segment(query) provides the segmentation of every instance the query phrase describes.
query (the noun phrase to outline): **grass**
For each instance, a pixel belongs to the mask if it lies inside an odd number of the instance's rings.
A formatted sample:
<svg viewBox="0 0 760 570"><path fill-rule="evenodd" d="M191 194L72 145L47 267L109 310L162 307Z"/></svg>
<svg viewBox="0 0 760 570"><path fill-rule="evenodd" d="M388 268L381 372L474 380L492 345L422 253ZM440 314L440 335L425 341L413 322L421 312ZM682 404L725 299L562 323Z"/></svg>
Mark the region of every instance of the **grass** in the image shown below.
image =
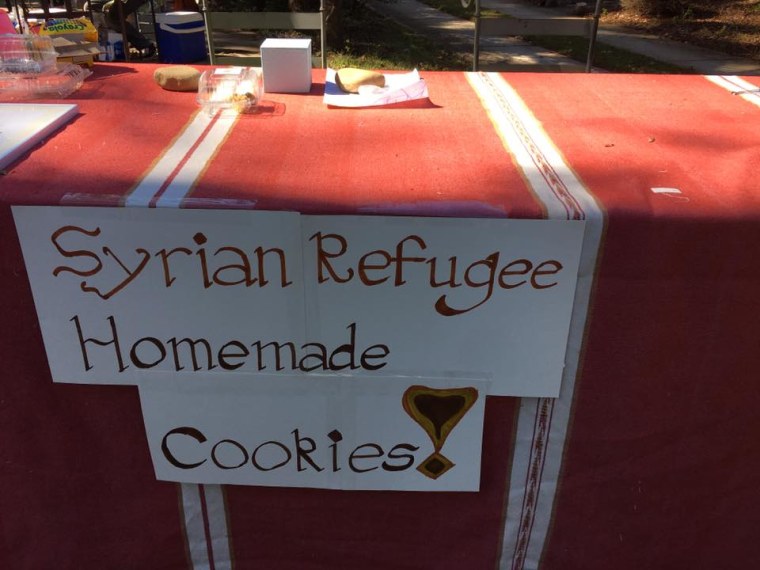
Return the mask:
<svg viewBox="0 0 760 570"><path fill-rule="evenodd" d="M593 66L612 72L623 73L673 73L684 72L682 68L597 42L594 51ZM529 36L524 39L530 43L561 54L584 64L587 56L588 42L585 38L569 36ZM474 17L474 1L468 8L464 8L459 0L421 0L430 6L457 17L470 19ZM503 15L501 13L482 9L481 14L486 17Z"/></svg>
<svg viewBox="0 0 760 570"><path fill-rule="evenodd" d="M465 8L459 0L419 0L426 4L441 11L456 17L464 19L473 19L475 13L474 0L471 0L469 6ZM503 14L497 11L481 7L481 15L487 17L496 17Z"/></svg>
<svg viewBox="0 0 760 570"><path fill-rule="evenodd" d="M666 17L661 17L641 14L631 10L622 10L606 13L602 19L604 23L621 25L660 36L741 57L760 61L760 0L691 0L686 6L682 13Z"/></svg>
<svg viewBox="0 0 760 570"><path fill-rule="evenodd" d="M328 50L328 65L333 68L352 67L383 70L407 70L415 68L422 70L470 70L472 56L458 53L437 41L429 39L370 10L363 2L354 1L349 9L344 5L342 46ZM597 42L594 54L594 66L614 72L627 73L675 73L684 72L681 68ZM584 38L557 36L527 38L534 44L564 55L585 64L588 43ZM462 7L460 0L421 0L429 5L457 17L471 19L474 13L474 2L467 8ZM228 10L234 9L227 4L238 2L246 4L251 0L214 0ZM284 5L284 0L267 0L269 10L278 2ZM498 12L482 10L484 16L498 16ZM760 0L751 0L752 8L760 7Z"/></svg>
<svg viewBox="0 0 760 570"><path fill-rule="evenodd" d="M335 41L328 40L327 65L332 68L355 67L365 69L388 70L465 70L469 65L466 60L439 42L435 42L372 11L361 2L352 2L351 8L344 6L342 17L342 40L337 47ZM270 31L247 31L245 43L255 48L267 37L311 37L313 46L319 46L318 32L300 31ZM214 0L215 8L224 11L251 10L251 0ZM286 0L266 0L265 6L268 10L287 11Z"/></svg>
<svg viewBox="0 0 760 570"><path fill-rule="evenodd" d="M467 70L468 64L464 58L443 46L373 12L360 3L356 3L353 9L344 13L344 45L338 50L328 52L328 65L333 68L356 67L367 69L392 70L411 69L416 68L422 70Z"/></svg>
<svg viewBox="0 0 760 570"><path fill-rule="evenodd" d="M612 46L597 42L593 54L593 66L612 72L621 73L684 73L683 68L620 49ZM588 40L582 37L566 36L543 36L539 37L526 37L527 41L576 60L585 64L588 50Z"/></svg>

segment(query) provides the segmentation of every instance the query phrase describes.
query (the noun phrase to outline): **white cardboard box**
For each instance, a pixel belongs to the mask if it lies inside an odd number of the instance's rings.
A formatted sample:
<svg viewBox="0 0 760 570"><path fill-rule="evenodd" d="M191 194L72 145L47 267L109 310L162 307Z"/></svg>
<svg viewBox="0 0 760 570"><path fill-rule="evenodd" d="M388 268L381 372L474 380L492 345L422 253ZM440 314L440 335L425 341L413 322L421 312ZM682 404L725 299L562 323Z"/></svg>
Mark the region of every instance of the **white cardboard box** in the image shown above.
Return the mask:
<svg viewBox="0 0 760 570"><path fill-rule="evenodd" d="M261 46L261 53L264 84L264 91L270 93L302 93L309 92L311 88L311 70L312 66L311 45L311 39L266 38Z"/></svg>

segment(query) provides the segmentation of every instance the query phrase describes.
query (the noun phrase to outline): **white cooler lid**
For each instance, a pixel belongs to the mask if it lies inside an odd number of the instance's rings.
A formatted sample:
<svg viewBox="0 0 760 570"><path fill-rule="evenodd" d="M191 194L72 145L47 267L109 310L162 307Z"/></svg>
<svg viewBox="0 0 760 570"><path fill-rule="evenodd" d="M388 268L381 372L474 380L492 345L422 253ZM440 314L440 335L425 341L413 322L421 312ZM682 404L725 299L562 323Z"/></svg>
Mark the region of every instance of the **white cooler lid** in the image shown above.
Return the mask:
<svg viewBox="0 0 760 570"><path fill-rule="evenodd" d="M175 11L177 12L157 13L154 15L157 23L162 24L160 23L173 25L190 23L203 20L203 16L199 12L185 11Z"/></svg>

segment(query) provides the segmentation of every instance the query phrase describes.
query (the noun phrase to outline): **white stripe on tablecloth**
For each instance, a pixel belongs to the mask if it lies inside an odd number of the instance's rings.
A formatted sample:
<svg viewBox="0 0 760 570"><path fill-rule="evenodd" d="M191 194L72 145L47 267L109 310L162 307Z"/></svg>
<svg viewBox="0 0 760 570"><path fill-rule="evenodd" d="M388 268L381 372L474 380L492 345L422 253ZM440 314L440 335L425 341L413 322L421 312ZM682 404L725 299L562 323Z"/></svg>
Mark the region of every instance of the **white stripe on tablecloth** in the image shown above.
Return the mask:
<svg viewBox="0 0 760 570"><path fill-rule="evenodd" d="M149 207L160 192L156 205L166 207L179 207L230 132L236 121L236 115L218 115L211 117L199 111L153 167L127 197L124 203L126 207ZM199 485L182 483L180 487L185 531L192 570L232 570L233 566L229 542L226 508L221 485Z"/></svg>
<svg viewBox="0 0 760 570"><path fill-rule="evenodd" d="M573 399L596 263L605 223L604 213L592 195L567 164L539 123L517 93L500 75L493 73L468 73L468 79L481 100L505 146L521 170L531 189L546 209L548 219L585 219L586 225L568 341L560 398L524 398L520 400L507 501L505 525L500 562L500 569L525 570L538 568L552 515Z"/></svg>
<svg viewBox="0 0 760 570"><path fill-rule="evenodd" d="M233 570L230 542L230 538L228 534L226 502L222 485L202 485L205 497L209 534L214 563L214 570Z"/></svg>
<svg viewBox="0 0 760 570"><path fill-rule="evenodd" d="M705 76L706 79L751 103L760 106L760 87L757 86L737 76Z"/></svg>
<svg viewBox="0 0 760 570"><path fill-rule="evenodd" d="M166 182L177 167L183 162L190 151L196 145L210 125L212 119L206 113L197 112L193 119L173 142L158 161L131 192L126 199L125 206L148 206L153 198Z"/></svg>
<svg viewBox="0 0 760 570"><path fill-rule="evenodd" d="M179 207L184 199L216 153L218 149L227 137L237 119L237 114L231 115L221 114L217 119L182 167L156 202L157 207Z"/></svg>
<svg viewBox="0 0 760 570"><path fill-rule="evenodd" d="M185 535L187 542L192 570L211 570L211 566L205 522L206 515L202 506L201 490L203 486L195 484L181 483L182 509Z"/></svg>

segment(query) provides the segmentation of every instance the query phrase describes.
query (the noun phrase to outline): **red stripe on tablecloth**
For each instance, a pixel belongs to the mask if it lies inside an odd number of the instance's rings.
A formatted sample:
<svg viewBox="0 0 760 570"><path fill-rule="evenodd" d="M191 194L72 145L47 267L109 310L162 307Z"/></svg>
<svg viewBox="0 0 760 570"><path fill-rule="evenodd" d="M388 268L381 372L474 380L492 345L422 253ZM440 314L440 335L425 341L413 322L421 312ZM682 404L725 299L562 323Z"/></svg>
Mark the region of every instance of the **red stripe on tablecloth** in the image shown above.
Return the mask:
<svg viewBox="0 0 760 570"><path fill-rule="evenodd" d="M533 524L534 518L528 511L532 512L535 508L537 490L540 479L540 473L533 473L533 469L529 468L525 474L524 487L526 490L531 489L531 491L524 493L521 508L521 512L520 523L518 531L517 540L511 566L513 570L522 570ZM530 453L529 465L532 467L536 465L534 459L536 436L540 419L540 414L538 409L541 405L546 403L546 399L535 399L536 409ZM528 496L533 493L533 497Z"/></svg>
<svg viewBox="0 0 760 570"><path fill-rule="evenodd" d="M344 109L324 107L321 96L323 73L315 72L315 83L310 95L267 94L260 114L242 116L220 152L192 192L191 200L218 197L256 201L256 209L283 209L314 213L415 213L431 215L542 217L542 208L526 189L525 183L505 152L493 128L463 75L423 73L430 91L430 105L407 108Z"/></svg>
<svg viewBox="0 0 760 570"><path fill-rule="evenodd" d="M523 570L525 563L529 545L532 538L533 527L536 519L535 512L538 508L538 504L547 448L550 444L549 429L551 423L554 406L554 400L546 398L536 399L536 408L533 437L530 447L530 467L526 474L525 485L526 492L522 502L520 520L520 527L517 532L517 540L511 566L512 570ZM501 565L506 565L509 560L503 560ZM554 442L556 446L562 442Z"/></svg>
<svg viewBox="0 0 760 570"><path fill-rule="evenodd" d="M544 553L541 569L746 568L760 556L760 545L753 538L760 459L754 434L760 433L760 418L756 408L760 301L755 287L760 277L755 251L760 239L760 183L756 174L760 161L760 109L698 76L667 77L655 76L592 76L512 75L509 80L536 115L576 172L607 209L609 220L592 309L593 313L568 439L553 523ZM655 187L676 188L680 193L653 193Z"/></svg>
<svg viewBox="0 0 760 570"><path fill-rule="evenodd" d="M150 200L149 205L151 207L156 207L156 204L176 176L189 160L193 153L200 145L211 130L218 119L219 115L215 115L210 121L202 133L190 147L185 155L177 164L158 190Z"/></svg>
<svg viewBox="0 0 760 570"><path fill-rule="evenodd" d="M215 570L214 554L212 544L212 539L209 524L209 516L205 492L205 486L199 483L198 487L201 505L201 511L203 519L203 525L206 543L210 570Z"/></svg>

